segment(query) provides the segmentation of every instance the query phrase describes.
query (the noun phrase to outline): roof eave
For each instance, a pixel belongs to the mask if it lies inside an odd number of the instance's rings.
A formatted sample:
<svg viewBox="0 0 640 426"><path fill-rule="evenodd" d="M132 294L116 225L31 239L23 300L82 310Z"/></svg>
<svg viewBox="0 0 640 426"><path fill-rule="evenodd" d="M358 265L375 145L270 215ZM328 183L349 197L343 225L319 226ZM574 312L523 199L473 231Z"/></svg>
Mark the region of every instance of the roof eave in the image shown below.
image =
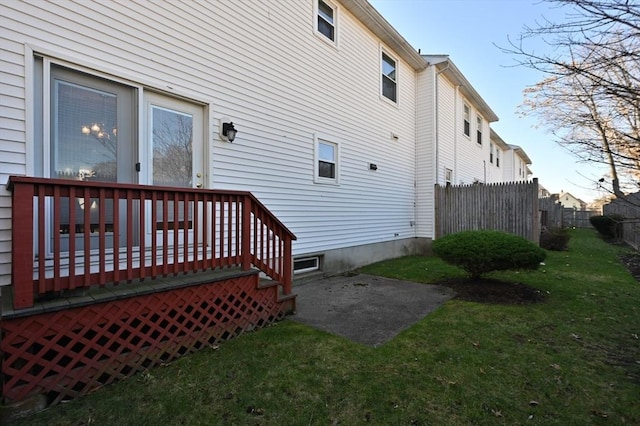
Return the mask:
<svg viewBox="0 0 640 426"><path fill-rule="evenodd" d="M487 121L491 122L495 122L499 120L498 116L489 106L453 62L448 55L428 55L421 55L427 63L434 66L441 72L455 85L460 86L460 91L469 101L473 103Z"/></svg>
<svg viewBox="0 0 640 426"><path fill-rule="evenodd" d="M532 164L532 162L524 150L520 146L516 145L509 145L509 146L516 154L520 156L521 159L528 165Z"/></svg>
<svg viewBox="0 0 640 426"><path fill-rule="evenodd" d="M385 44L417 71L424 70L428 65L426 61L422 57L404 38L394 27L389 24L386 20L374 7L369 4L367 0L341 0L341 4L379 38Z"/></svg>
<svg viewBox="0 0 640 426"><path fill-rule="evenodd" d="M496 145L505 150L510 149L508 144L497 134L493 128L490 128L490 139L496 143Z"/></svg>

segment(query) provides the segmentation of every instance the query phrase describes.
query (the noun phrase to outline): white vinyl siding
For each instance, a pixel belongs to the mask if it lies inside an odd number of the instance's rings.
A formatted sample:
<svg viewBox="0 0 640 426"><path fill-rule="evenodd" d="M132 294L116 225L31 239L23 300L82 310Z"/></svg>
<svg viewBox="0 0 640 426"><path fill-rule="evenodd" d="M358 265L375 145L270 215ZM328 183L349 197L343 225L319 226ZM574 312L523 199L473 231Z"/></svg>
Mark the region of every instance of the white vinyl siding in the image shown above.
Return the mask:
<svg viewBox="0 0 640 426"><path fill-rule="evenodd" d="M24 56L25 43L35 51L135 83L212 105L207 121L209 137L207 187L250 191L299 237L294 244L295 255L414 237L415 119L416 71L387 49L397 62L397 107L380 101L380 40L342 7L339 16L340 49L328 48L310 28L309 16L314 16L314 1L285 0L247 3L229 2L204 3L182 2L3 2L0 6L3 21L2 44L2 102L10 102L12 118L2 117L3 137L0 148L4 174L25 174L35 158L26 155L25 125L26 84L22 64L33 60ZM318 132L340 135L340 186L316 185L313 180L314 154L313 135ZM0 281L7 284L11 234L4 221L0 234ZM240 133L233 145L219 140L218 122L228 116ZM9 195L2 185L0 192L0 219L10 216ZM376 173L368 172L368 163L378 164ZM87 16L106 16L106 20L87 19ZM390 140L390 133L399 135L398 140Z"/></svg>
<svg viewBox="0 0 640 426"><path fill-rule="evenodd" d="M6 184L10 175L26 175L26 123L25 80L25 70L23 58L24 46L20 43L6 38L4 29L0 34L0 98L0 220L0 286L10 284L11 260L11 194L6 188ZM3 16L1 9L0 16Z"/></svg>
<svg viewBox="0 0 640 426"><path fill-rule="evenodd" d="M416 111L416 154L415 158L416 166L416 237L434 238L434 205L433 201L434 197L435 172L434 168L435 156L434 144L429 142L435 140L435 110L436 106L434 85L435 67L431 66L418 75L418 90L421 95L417 98Z"/></svg>

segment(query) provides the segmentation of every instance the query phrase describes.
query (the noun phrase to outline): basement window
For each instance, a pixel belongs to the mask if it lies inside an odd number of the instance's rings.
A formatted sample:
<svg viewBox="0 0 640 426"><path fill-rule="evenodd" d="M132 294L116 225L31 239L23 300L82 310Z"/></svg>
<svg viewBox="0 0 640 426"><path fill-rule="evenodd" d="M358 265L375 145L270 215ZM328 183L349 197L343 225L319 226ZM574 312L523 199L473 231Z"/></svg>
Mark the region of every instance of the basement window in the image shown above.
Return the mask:
<svg viewBox="0 0 640 426"><path fill-rule="evenodd" d="M299 274L319 270L320 260L318 256L314 256L312 257L306 257L302 258L294 259L294 274Z"/></svg>

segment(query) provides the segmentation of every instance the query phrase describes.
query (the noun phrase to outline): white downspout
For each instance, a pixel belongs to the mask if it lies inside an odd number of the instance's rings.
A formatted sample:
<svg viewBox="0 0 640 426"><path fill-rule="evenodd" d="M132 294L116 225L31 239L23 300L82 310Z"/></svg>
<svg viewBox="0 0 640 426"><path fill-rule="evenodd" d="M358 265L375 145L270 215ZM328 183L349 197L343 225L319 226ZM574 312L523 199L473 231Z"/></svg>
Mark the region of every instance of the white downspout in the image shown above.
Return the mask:
<svg viewBox="0 0 640 426"><path fill-rule="evenodd" d="M433 140L434 140L434 185L439 183L438 180L439 156L439 139L438 122L439 118L438 107L438 75L437 68L434 64L433 68L434 72L433 74L434 94L432 101L433 105L434 117Z"/></svg>
<svg viewBox="0 0 640 426"><path fill-rule="evenodd" d="M460 84L455 86L454 111L454 161L452 181L454 185L458 182L457 175L458 169L457 165L458 157L457 153L459 133L459 98L459 94Z"/></svg>
<svg viewBox="0 0 640 426"><path fill-rule="evenodd" d="M439 143L439 134L440 136L439 127L439 75L449 69L450 65L447 63L446 67L439 71L437 71L437 67L433 66L436 71L434 74L434 92L435 90L434 99L434 119L435 123L434 127L435 153L435 178L434 183L439 184Z"/></svg>

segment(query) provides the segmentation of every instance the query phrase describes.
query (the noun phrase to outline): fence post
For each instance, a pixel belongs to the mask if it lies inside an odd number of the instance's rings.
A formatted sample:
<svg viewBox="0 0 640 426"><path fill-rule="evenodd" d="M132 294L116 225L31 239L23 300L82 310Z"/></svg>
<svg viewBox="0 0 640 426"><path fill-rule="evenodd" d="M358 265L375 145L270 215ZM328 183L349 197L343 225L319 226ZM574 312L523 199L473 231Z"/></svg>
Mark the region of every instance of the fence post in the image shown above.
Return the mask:
<svg viewBox="0 0 640 426"><path fill-rule="evenodd" d="M34 262L34 210L33 199L35 185L30 183L9 182L12 189L12 278L14 294L14 309L20 309L32 307L34 302L34 283L33 278Z"/></svg>

